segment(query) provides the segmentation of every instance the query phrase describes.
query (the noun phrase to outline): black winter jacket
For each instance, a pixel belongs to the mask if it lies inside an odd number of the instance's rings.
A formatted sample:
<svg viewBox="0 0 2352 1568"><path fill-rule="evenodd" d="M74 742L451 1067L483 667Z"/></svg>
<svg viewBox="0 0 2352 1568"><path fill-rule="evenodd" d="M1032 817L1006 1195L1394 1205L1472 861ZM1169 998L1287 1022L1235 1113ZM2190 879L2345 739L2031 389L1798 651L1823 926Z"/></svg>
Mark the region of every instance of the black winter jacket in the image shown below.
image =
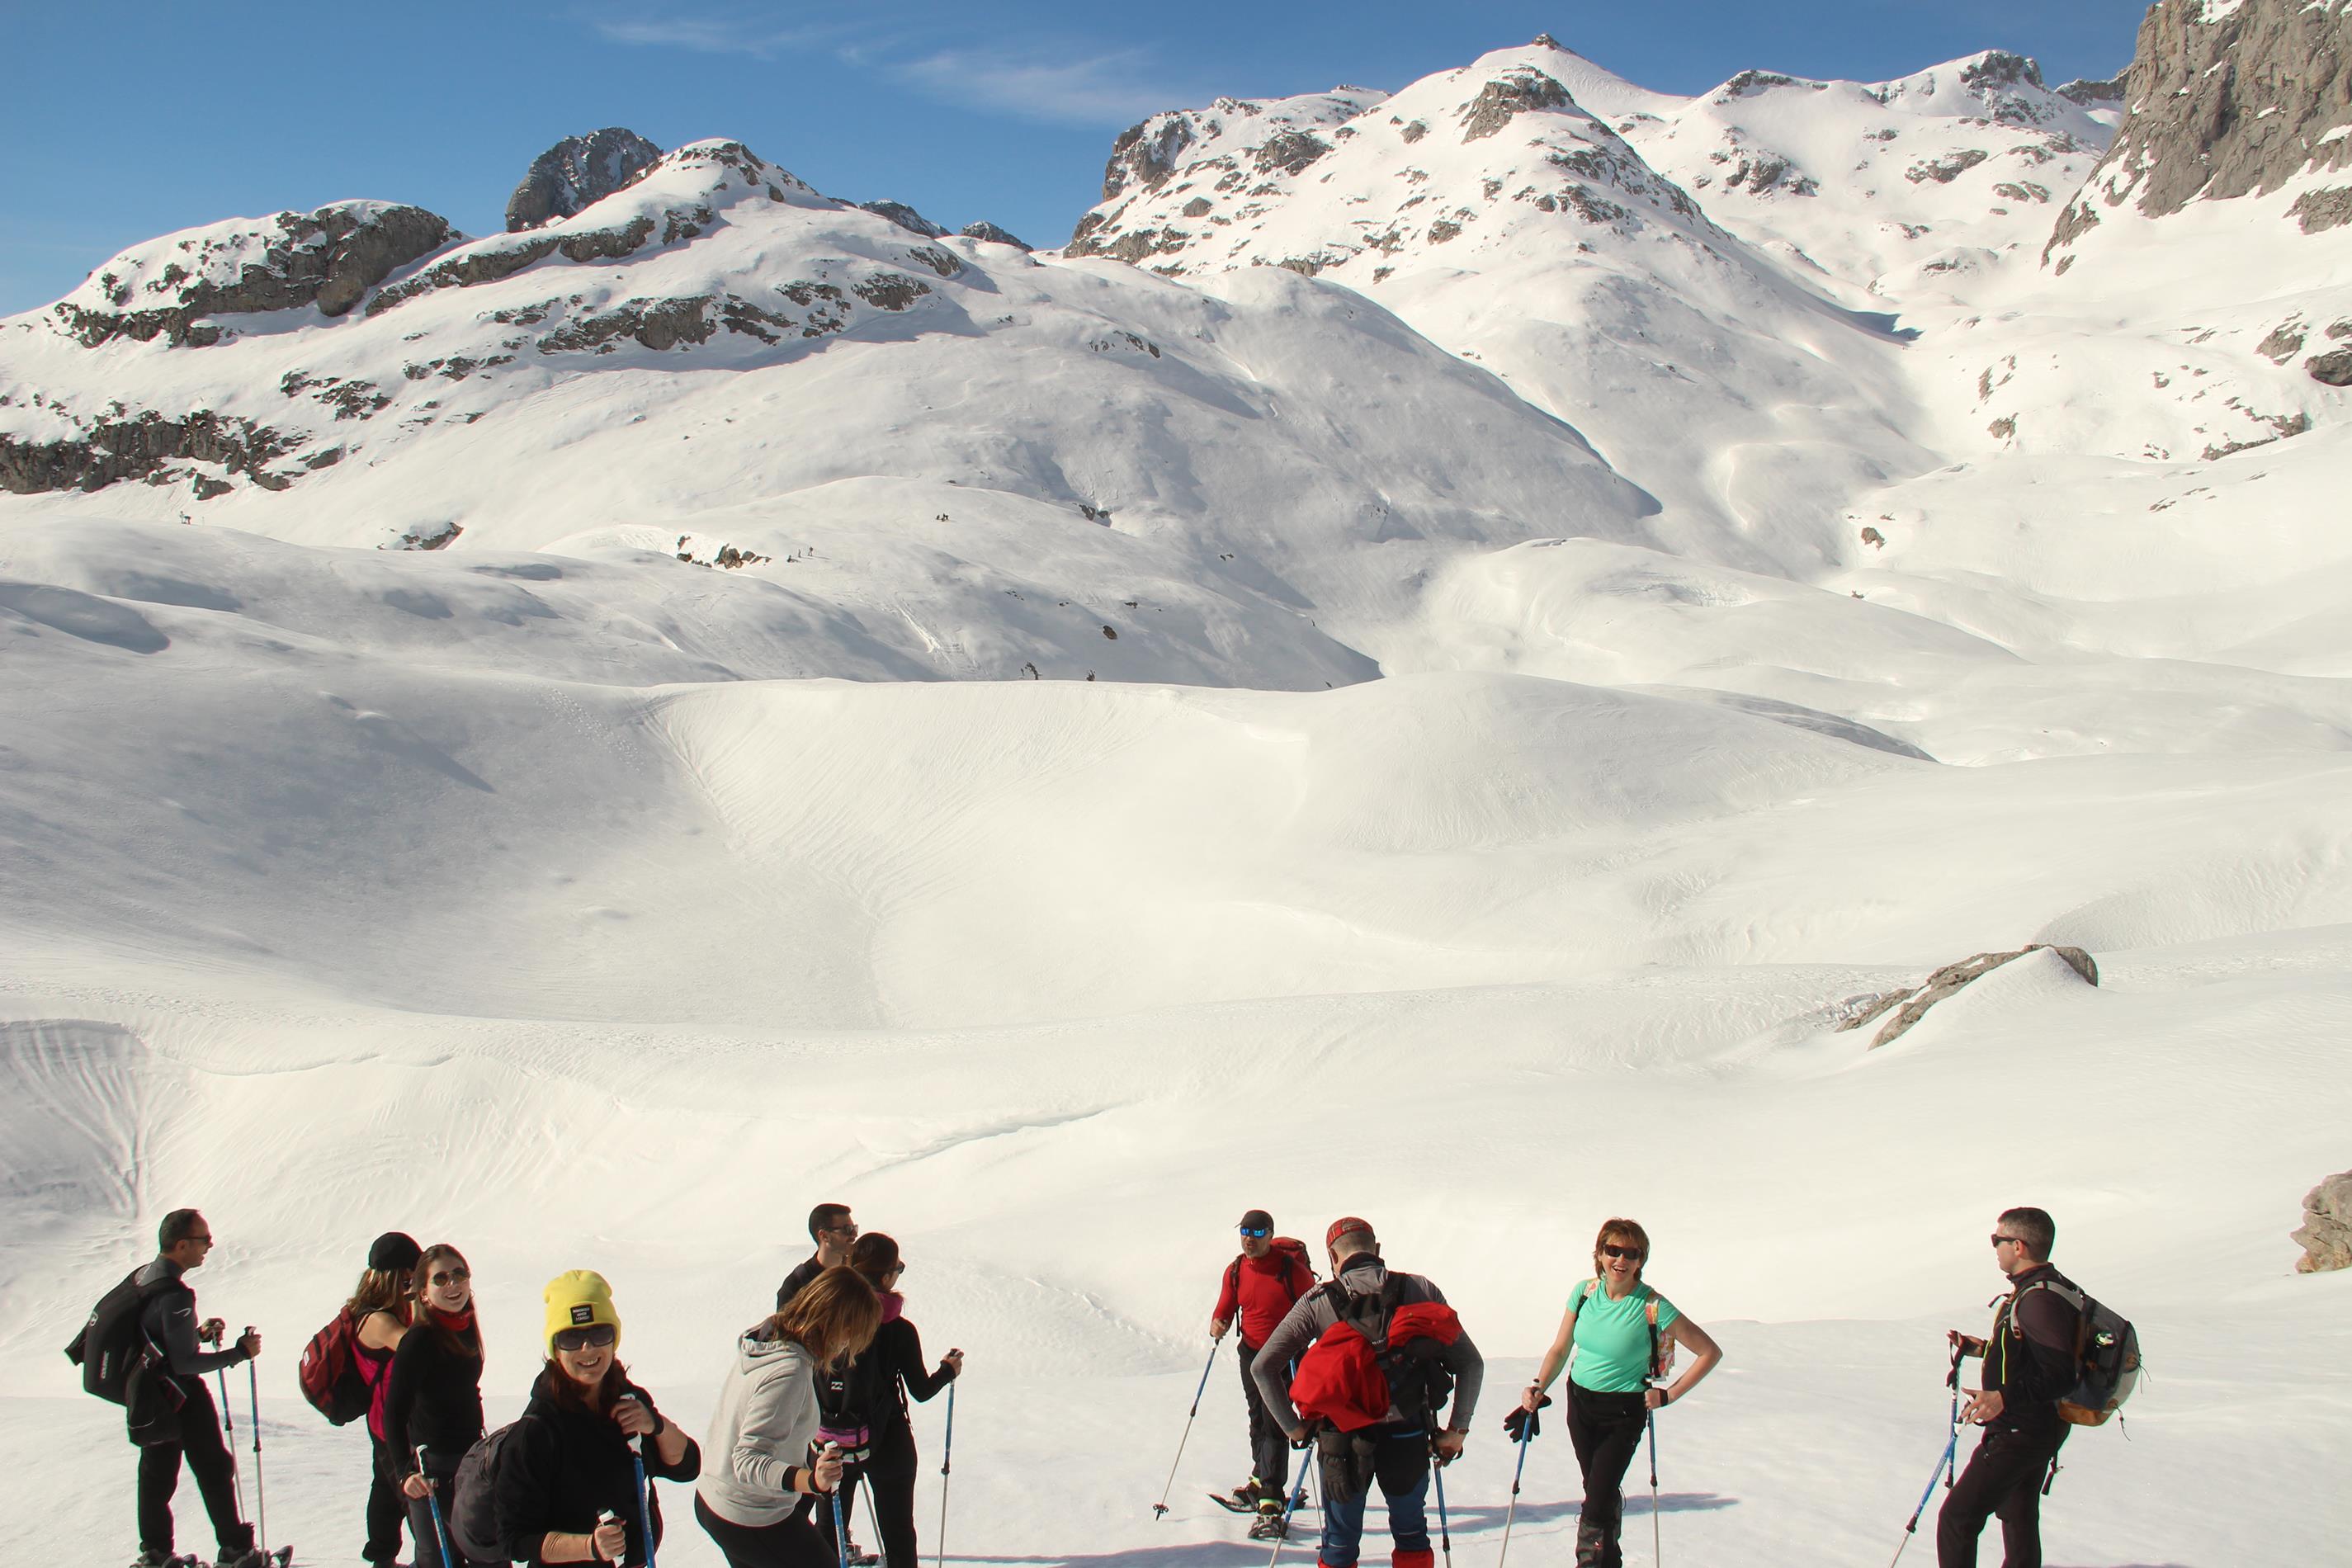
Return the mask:
<svg viewBox="0 0 2352 1568"><path fill-rule="evenodd" d="M852 1363L842 1380L877 1442L890 1430L910 1426L902 1387L917 1400L928 1402L954 1379L954 1373L943 1362L935 1370L926 1365L917 1327L904 1317L891 1316L880 1325L869 1349Z"/></svg>
<svg viewBox="0 0 2352 1568"><path fill-rule="evenodd" d="M548 1531L589 1533L596 1527L599 1513L609 1509L625 1523L628 1540L623 1561L639 1565L647 1560L641 1518L649 1524L656 1548L663 1535L661 1514L651 1486L639 1498L627 1436L611 1418L560 1405L550 1395L551 1379L562 1375L550 1367L536 1383L518 1430L502 1454L494 1491L499 1533L509 1561L542 1564L540 1550ZM642 1442L647 1477L689 1483L700 1476L700 1449L690 1437L677 1465L665 1465L654 1438ZM649 1394L624 1378L623 1385L659 1418Z"/></svg>
<svg viewBox="0 0 2352 1568"><path fill-rule="evenodd" d="M2012 1277L2012 1291L1998 1304L1992 1332L1985 1344L1985 1389L2003 1394L2003 1412L1985 1425L1996 1430L2044 1431L2060 1424L2056 1403L2077 1381L2075 1348L2080 1314L2054 1291L2033 1287L2044 1282L2074 1288L2053 1266L2044 1262Z"/></svg>
<svg viewBox="0 0 2352 1568"><path fill-rule="evenodd" d="M467 1449L483 1436L483 1408L478 1386L483 1365L480 1356L452 1353L436 1327L421 1321L404 1337L391 1362L385 1402L385 1433L394 1454L395 1476L404 1477L416 1470L415 1448L427 1449L433 1469L441 1474L453 1473Z"/></svg>

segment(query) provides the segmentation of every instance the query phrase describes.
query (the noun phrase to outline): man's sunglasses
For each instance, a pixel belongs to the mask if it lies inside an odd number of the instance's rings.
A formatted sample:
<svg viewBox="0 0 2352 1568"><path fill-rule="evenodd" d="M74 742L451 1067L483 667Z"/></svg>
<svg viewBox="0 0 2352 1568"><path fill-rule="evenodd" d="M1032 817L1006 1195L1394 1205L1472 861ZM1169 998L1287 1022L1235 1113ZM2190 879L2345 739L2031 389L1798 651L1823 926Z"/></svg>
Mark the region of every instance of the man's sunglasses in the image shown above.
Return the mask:
<svg viewBox="0 0 2352 1568"><path fill-rule="evenodd" d="M1996 1247L2005 1243L2012 1245L2021 1245L2021 1238L1997 1234L1993 1234L1990 1238L1992 1245Z"/></svg>
<svg viewBox="0 0 2352 1568"><path fill-rule="evenodd" d="M1606 1256L1612 1258L1628 1258L1640 1259L1643 1254L1639 1247L1609 1244L1604 1244L1600 1250Z"/></svg>
<svg viewBox="0 0 2352 1568"><path fill-rule="evenodd" d="M617 1342L617 1330L614 1325L601 1324L583 1328L561 1330L553 1336L552 1344L559 1351L575 1352L592 1348L609 1347Z"/></svg>
<svg viewBox="0 0 2352 1568"><path fill-rule="evenodd" d="M1261 1227L1241 1226L1238 1231L1243 1237L1256 1239L1267 1238L1272 1234L1269 1227Z"/></svg>

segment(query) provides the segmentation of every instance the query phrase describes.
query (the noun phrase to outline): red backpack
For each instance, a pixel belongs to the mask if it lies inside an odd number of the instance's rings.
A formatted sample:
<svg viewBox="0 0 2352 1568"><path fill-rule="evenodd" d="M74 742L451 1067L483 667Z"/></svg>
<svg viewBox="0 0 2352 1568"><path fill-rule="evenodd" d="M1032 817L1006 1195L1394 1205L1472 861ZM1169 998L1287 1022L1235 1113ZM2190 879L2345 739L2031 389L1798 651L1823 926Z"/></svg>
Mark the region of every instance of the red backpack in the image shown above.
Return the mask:
<svg viewBox="0 0 2352 1568"><path fill-rule="evenodd" d="M1287 1237L1272 1237L1269 1245L1273 1253L1286 1256L1303 1268L1310 1282L1309 1290L1317 1278L1307 1244L1298 1238ZM1226 1285L1227 1290L1238 1301L1239 1270L1247 1255L1238 1255L1228 1267ZM1293 1298L1294 1304L1307 1292L1302 1291Z"/></svg>
<svg viewBox="0 0 2352 1568"><path fill-rule="evenodd" d="M1303 1418L1328 1421L1342 1432L1352 1432L1382 1422L1392 1404L1406 1420L1430 1425L1453 1391L1453 1378L1437 1355L1461 1337L1460 1319L1450 1306L1437 1302L1402 1304L1402 1281L1391 1275L1377 1295L1351 1293L1337 1279L1318 1288L1331 1294L1336 1321L1298 1361L1289 1396Z"/></svg>
<svg viewBox="0 0 2352 1568"><path fill-rule="evenodd" d="M333 1425L343 1426L368 1414L373 1394L360 1373L353 1352L358 1325L350 1312L341 1310L310 1340L298 1364L298 1379L305 1398Z"/></svg>

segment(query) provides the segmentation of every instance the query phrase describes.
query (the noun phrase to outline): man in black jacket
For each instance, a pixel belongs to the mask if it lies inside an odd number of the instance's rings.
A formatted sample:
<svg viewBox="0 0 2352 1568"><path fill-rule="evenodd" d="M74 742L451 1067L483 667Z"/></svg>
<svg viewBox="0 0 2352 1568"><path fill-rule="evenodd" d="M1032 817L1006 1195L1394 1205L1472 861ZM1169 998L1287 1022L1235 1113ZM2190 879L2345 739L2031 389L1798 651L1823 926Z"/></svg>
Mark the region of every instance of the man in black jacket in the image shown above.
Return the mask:
<svg viewBox="0 0 2352 1568"><path fill-rule="evenodd" d="M847 1263L851 1247L858 1237L858 1228L847 1205L827 1203L815 1205L808 1217L808 1231L818 1250L787 1274L776 1295L776 1310L780 1311L805 1286L825 1268Z"/></svg>
<svg viewBox="0 0 2352 1568"><path fill-rule="evenodd" d="M2077 1382L2076 1351L2080 1313L2053 1286L2073 1289L2048 1260L2054 1245L2054 1220L2039 1208L2019 1207L2002 1213L1990 1237L1996 1262L2011 1282L2011 1293L1999 1302L1990 1337L1979 1340L1953 1331L1948 1338L1961 1355L1985 1359L1984 1387L1971 1390L1961 1418L1985 1427L1980 1442L1940 1510L1937 1531L1938 1568L1975 1568L1978 1541L1988 1519L1997 1514L2002 1524L2005 1568L2040 1568L2042 1560L2039 1532L2039 1500L2070 1426L2059 1415L2058 1402Z"/></svg>
<svg viewBox="0 0 2352 1568"><path fill-rule="evenodd" d="M195 1479L217 1540L219 1568L257 1568L264 1559L255 1548L252 1527L239 1519L232 1464L205 1376L215 1370L256 1358L260 1350L260 1335L250 1331L229 1350L201 1351L200 1341L218 1342L226 1329L217 1320L199 1325L194 1291L182 1279L187 1271L202 1266L215 1241L206 1221L193 1208L168 1213L159 1227L159 1257L138 1272L138 1282L147 1300L140 1321L141 1339L161 1365L163 1400L173 1405L151 1430L161 1441L142 1441L136 1486L142 1565L157 1568L173 1556L174 1527L170 1503L176 1489L184 1458Z"/></svg>

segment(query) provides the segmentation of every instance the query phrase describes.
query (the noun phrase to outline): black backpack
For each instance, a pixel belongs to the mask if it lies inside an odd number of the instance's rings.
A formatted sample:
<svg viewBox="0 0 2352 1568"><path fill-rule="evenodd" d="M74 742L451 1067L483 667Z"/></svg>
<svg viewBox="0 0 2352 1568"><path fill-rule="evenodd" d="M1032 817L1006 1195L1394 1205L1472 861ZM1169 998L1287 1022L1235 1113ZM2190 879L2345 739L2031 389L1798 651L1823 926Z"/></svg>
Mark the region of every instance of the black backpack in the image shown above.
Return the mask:
<svg viewBox="0 0 2352 1568"><path fill-rule="evenodd" d="M2048 1289L2074 1309L2078 1322L2074 1354L2077 1383L2059 1399L2058 1415L2069 1425L2097 1426L2115 1415L2134 1392L2142 1364L2135 1325L2110 1308L2088 1296L2071 1281L2061 1276L2031 1283L2025 1289ZM2003 1314L2013 1320L2014 1301L2004 1306Z"/></svg>
<svg viewBox="0 0 2352 1568"><path fill-rule="evenodd" d="M1403 1304L1403 1280L1391 1274L1378 1293L1351 1293L1338 1278L1317 1288L1328 1293L1337 1319L1352 1326L1369 1342L1375 1362L1387 1382L1393 1404L1403 1420L1433 1429L1436 1413L1446 1405L1454 1390L1454 1373L1438 1359L1444 1347L1436 1339L1421 1335L1393 1344L1389 1340L1389 1328L1398 1308Z"/></svg>
<svg viewBox="0 0 2352 1568"><path fill-rule="evenodd" d="M141 1327L146 1304L173 1288L175 1282L166 1278L142 1289L135 1269L100 1298L82 1327L64 1349L67 1359L81 1368L85 1392L120 1405L131 1405L132 1374L150 1348Z"/></svg>
<svg viewBox="0 0 2352 1568"><path fill-rule="evenodd" d="M528 1416L500 1426L477 1441L464 1456L456 1473L444 1521L453 1545L463 1558L478 1563L501 1563L509 1561L500 1536L496 1506L496 1479L506 1449Z"/></svg>
<svg viewBox="0 0 2352 1568"><path fill-rule="evenodd" d="M814 1387L820 1412L819 1443L837 1443L846 1462L863 1462L870 1454L875 1419L881 1412L881 1364L873 1347L846 1364L817 1372Z"/></svg>

